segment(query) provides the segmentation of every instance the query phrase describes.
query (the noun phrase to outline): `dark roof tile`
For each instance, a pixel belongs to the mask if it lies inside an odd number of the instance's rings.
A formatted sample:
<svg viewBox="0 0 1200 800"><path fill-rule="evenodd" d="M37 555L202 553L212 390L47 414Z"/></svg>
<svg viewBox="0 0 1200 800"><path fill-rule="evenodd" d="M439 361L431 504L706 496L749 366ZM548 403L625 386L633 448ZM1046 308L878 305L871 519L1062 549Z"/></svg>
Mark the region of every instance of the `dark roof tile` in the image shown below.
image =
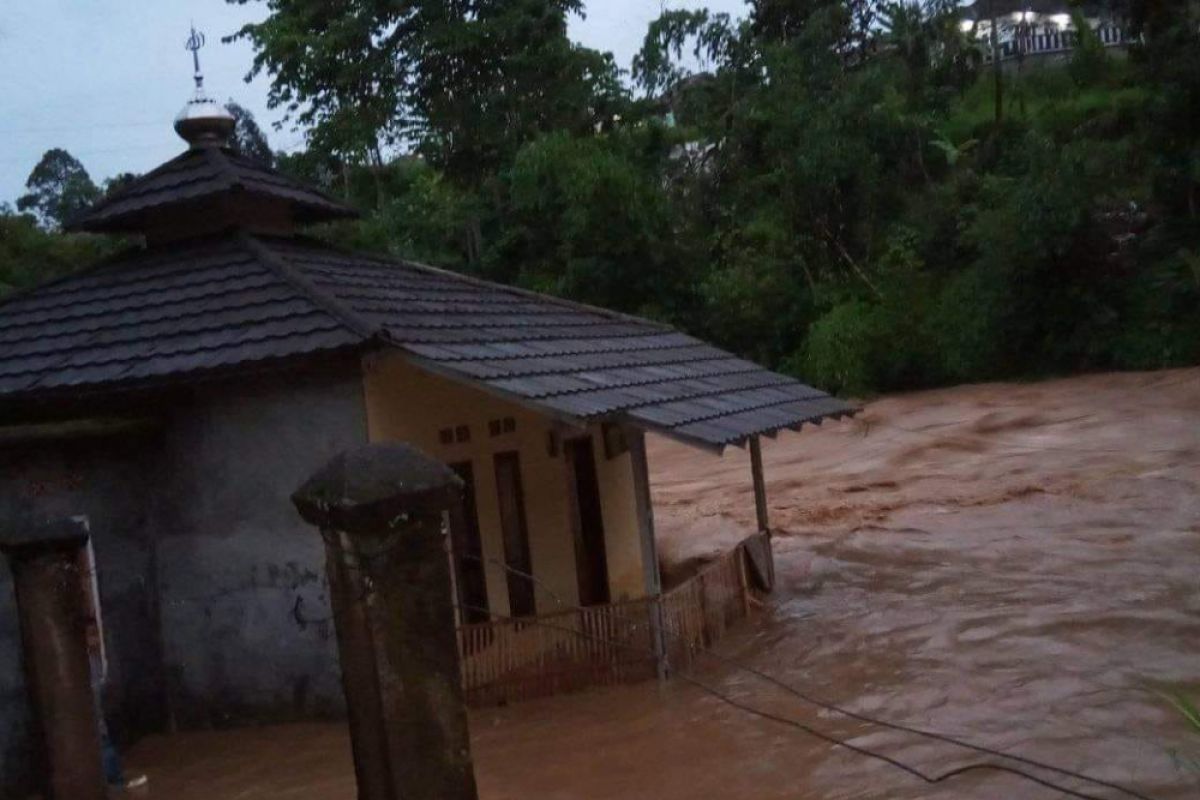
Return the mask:
<svg viewBox="0 0 1200 800"><path fill-rule="evenodd" d="M428 267L341 252L307 240L258 237L240 234L133 254L95 271L59 281L0 305L0 395L28 395L63 387L116 387L271 359L306 355L360 345L372 337L403 350L419 364L451 378L478 385L542 410L576 419L621 420L714 447L743 441L746 437L854 411L850 406L791 378L767 370L661 324L503 286ZM194 173L180 169L176 179L186 183ZM156 176L154 186L170 184L165 176Z"/></svg>
<svg viewBox="0 0 1200 800"><path fill-rule="evenodd" d="M79 216L69 221L67 229L97 232L115 232L139 230L141 216L149 211L176 207L234 191L243 191L259 197L286 202L292 207L298 219L308 222L356 216L356 212L321 192L296 182L267 166L245 158L226 148L205 146L191 148L101 200Z"/></svg>
<svg viewBox="0 0 1200 800"><path fill-rule="evenodd" d="M0 395L12 396L70 388L115 388L138 379L198 372L210 368L339 349L361 342L361 337L345 330L341 323L253 254L237 237L222 237L131 253L86 273L69 277L0 302Z"/></svg>

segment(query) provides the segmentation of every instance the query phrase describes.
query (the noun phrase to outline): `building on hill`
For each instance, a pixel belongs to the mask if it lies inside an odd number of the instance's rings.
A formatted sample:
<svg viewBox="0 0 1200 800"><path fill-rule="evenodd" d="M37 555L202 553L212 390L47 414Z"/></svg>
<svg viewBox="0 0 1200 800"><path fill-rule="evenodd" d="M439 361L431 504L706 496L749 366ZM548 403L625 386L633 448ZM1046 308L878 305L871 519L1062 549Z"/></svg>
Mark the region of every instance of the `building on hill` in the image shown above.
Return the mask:
<svg viewBox="0 0 1200 800"><path fill-rule="evenodd" d="M1059 63L1067 59L1079 43L1071 4L1060 0L976 0L961 9L960 15L962 30L972 35L980 42L985 62L990 63L993 57L991 42L992 26L995 21L998 57L1006 68L1015 68L1018 64L1037 65ZM1111 5L1101 2L1084 2L1079 9L1083 19L1105 49L1115 55L1123 55L1130 43L1127 22L1112 11Z"/></svg>
<svg viewBox="0 0 1200 800"><path fill-rule="evenodd" d="M649 430L716 452L729 445L752 447L761 524L766 520L757 437L853 413L848 404L658 323L409 263L338 250L299 232L303 225L355 216L337 200L234 153L225 145L233 120L199 90L175 123L189 149L102 200L70 224L74 230L139 237L139 245L94 267L0 302L0 540L30 517L86 515L90 523L95 581L111 678L109 717L124 738L146 731L342 714L342 694L321 548L288 499L301 481L335 454L370 441L406 440L455 468L467 485L466 515L451 526L463 628L474 627L463 657L483 657L504 632L489 616L551 615L567 605L612 609L661 595L643 437ZM6 797L28 777L31 721L22 678L21 643L9 574L0 568L0 782ZM761 576L770 548L754 552Z"/></svg>

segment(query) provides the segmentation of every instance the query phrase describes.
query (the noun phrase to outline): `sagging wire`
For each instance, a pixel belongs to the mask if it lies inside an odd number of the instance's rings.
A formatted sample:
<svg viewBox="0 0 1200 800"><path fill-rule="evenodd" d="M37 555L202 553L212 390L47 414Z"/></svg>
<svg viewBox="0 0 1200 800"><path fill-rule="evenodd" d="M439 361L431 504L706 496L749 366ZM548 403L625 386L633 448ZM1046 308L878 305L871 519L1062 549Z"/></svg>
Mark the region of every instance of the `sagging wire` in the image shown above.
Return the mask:
<svg viewBox="0 0 1200 800"><path fill-rule="evenodd" d="M758 678L809 704L861 722L949 744L986 755L1010 760L1123 793L1138 800L1154 800L1148 796L1119 784L1027 757L1008 753L934 731L892 722L856 712L805 692L770 674L736 660L701 648L699 653L729 667ZM985 769L1010 772L1050 788L1080 797L1093 797L1085 794L1079 794L1014 768L988 763L969 765L932 776L883 754L870 751L807 726L803 723L756 709L727 696L719 695L723 701L746 712L784 724L796 726L818 738L890 764L930 783L938 783L968 772ZM583 607L567 602L541 579L497 559L454 552L457 557L493 564L538 586L559 605L569 610L586 611ZM472 607L473 611L487 614L500 619L525 624L538 624L538 619L505 617L485 609ZM717 690L682 672L676 672L678 676L717 695ZM601 639L602 643L641 650L633 645ZM663 635L679 638L678 633L664 630ZM559 626L575 632L570 626ZM588 638L597 638L579 631Z"/></svg>
<svg viewBox="0 0 1200 800"><path fill-rule="evenodd" d="M891 756L878 752L825 732L798 720L760 709L736 699L705 682L680 670L675 676L736 709L748 714L797 729L834 746L840 747L865 757L883 762L931 785L939 784L971 772L990 771L1003 773L1015 776L1068 796L1085 800L1108 800L1100 796L1079 791L1015 767L991 762L974 762L939 773L931 774ZM488 609L462 603L458 609L486 613L499 620L524 625L530 625L563 631L591 641L643 654L652 652L633 645L586 633L570 626L557 624L535 617L515 618L493 612ZM1140 800L1154 800L1125 787L1086 775L1039 762L1031 762L1044 769L1125 793ZM972 745L971 749L981 750L1002 758L1013 758L1007 754Z"/></svg>

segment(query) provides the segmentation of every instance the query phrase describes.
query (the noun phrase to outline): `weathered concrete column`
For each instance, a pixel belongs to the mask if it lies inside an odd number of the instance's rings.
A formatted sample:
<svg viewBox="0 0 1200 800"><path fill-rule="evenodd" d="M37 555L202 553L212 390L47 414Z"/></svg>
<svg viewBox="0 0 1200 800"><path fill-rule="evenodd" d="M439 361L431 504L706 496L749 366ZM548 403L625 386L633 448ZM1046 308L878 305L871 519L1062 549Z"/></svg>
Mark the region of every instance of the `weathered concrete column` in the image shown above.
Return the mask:
<svg viewBox="0 0 1200 800"><path fill-rule="evenodd" d="M656 675L661 682L669 676L668 651L663 616L661 578L655 531L649 472L644 433L640 430L631 429L626 431L633 472L634 488L646 596L659 599L649 606L649 631L654 654Z"/></svg>
<svg viewBox="0 0 1200 800"><path fill-rule="evenodd" d="M462 502L462 483L451 469L405 444L373 444L343 454L322 468L292 496L303 518L321 529L325 542L360 800L477 800L460 671L449 562L445 550L444 517L454 504Z"/></svg>
<svg viewBox="0 0 1200 800"><path fill-rule="evenodd" d="M82 550L88 539L87 519L80 517L26 524L18 529L0 531L0 549L7 555L13 576L20 625L27 689L44 758L43 792L48 800L104 800L106 790L101 760L99 730L92 687L85 626L87 600L80 568Z"/></svg>

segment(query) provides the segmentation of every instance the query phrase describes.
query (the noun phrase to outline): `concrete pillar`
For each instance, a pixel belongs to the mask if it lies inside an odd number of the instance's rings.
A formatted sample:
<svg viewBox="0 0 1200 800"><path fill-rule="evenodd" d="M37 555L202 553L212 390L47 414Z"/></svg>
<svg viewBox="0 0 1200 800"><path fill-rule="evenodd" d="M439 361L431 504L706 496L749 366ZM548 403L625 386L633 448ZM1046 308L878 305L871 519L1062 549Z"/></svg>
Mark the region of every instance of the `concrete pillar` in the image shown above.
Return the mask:
<svg viewBox="0 0 1200 800"><path fill-rule="evenodd" d="M462 502L462 481L447 467L405 444L373 444L343 454L322 468L292 496L303 519L319 527L325 540L344 685L349 711L359 800L477 800L461 678L444 519L453 505Z"/></svg>
<svg viewBox="0 0 1200 800"><path fill-rule="evenodd" d="M0 549L9 559L16 595L27 689L44 760L43 790L46 800L104 800L106 791L101 760L99 732L86 639L87 598L80 569L82 551L88 539L87 520L83 517L27 524L18 529L0 532Z"/></svg>
<svg viewBox="0 0 1200 800"><path fill-rule="evenodd" d="M626 433L633 470L634 488L646 594L650 597L661 598L662 591L659 560L657 551L650 483L644 433L640 430L630 429ZM655 659L656 675L661 682L669 675L668 650L665 636L662 603L660 598L649 606L649 631Z"/></svg>

